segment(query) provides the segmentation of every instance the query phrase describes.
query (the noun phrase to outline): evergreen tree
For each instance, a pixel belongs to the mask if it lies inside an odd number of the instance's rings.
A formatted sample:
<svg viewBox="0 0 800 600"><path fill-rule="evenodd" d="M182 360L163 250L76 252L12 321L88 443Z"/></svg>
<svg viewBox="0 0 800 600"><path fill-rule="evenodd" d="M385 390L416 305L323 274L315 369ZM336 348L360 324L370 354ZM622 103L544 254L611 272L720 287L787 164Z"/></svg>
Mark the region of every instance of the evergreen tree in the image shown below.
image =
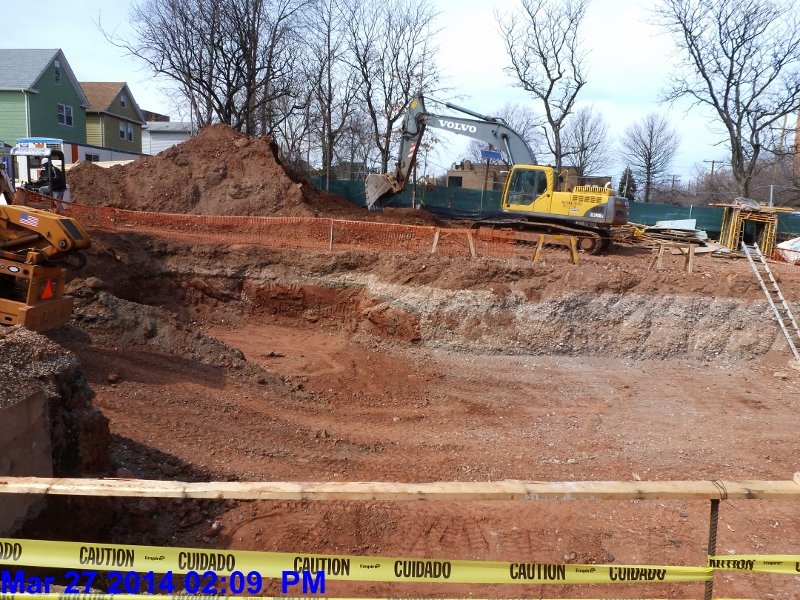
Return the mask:
<svg viewBox="0 0 800 600"><path fill-rule="evenodd" d="M618 191L618 195L626 198L630 201L634 201L637 190L637 184L630 166L627 166L623 172L620 178Z"/></svg>

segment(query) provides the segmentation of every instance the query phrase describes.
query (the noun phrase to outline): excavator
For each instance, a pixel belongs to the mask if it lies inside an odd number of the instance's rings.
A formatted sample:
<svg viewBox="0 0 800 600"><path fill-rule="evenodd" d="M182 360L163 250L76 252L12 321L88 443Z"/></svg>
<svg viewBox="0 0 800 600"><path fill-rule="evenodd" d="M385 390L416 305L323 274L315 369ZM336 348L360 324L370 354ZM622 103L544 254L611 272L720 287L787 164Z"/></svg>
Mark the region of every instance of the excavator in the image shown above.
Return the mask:
<svg viewBox="0 0 800 600"><path fill-rule="evenodd" d="M570 191L556 191L557 176L552 167L537 165L534 154L522 136L514 130L501 118L487 116L450 103L445 104L448 108L470 115L473 119L454 116L443 116L430 113L426 110L423 96L419 93L412 101L403 122L399 160L393 173L368 175L365 182L367 206L370 210L382 210L392 197L406 188L422 137L427 127L455 132L484 142L501 151L511 167L503 190L501 204L502 218L480 219L475 226L577 236L582 251L596 255L611 244L610 227L627 224L628 202L626 198L616 196L610 187L590 186L576 186Z"/></svg>
<svg viewBox="0 0 800 600"><path fill-rule="evenodd" d="M4 169L0 168L0 325L22 325L31 330L41 332L67 323L72 317L73 298L64 295L67 268L81 268L86 262L80 250L90 247L90 237L74 219L48 211L22 205L14 205L15 189Z"/></svg>

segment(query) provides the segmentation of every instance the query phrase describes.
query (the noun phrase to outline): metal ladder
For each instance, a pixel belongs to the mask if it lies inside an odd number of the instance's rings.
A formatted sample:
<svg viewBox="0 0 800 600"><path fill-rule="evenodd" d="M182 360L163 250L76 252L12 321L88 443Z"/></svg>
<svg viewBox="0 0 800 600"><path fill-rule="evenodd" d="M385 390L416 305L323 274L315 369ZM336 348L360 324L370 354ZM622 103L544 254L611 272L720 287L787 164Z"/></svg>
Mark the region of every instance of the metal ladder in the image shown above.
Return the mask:
<svg viewBox="0 0 800 600"><path fill-rule="evenodd" d="M742 240L741 247L765 294L776 319L788 342L795 359L800 361L800 329L779 286L770 269L757 243L755 243L750 247ZM753 259L754 254L758 259L758 263ZM765 280L765 274L769 284Z"/></svg>

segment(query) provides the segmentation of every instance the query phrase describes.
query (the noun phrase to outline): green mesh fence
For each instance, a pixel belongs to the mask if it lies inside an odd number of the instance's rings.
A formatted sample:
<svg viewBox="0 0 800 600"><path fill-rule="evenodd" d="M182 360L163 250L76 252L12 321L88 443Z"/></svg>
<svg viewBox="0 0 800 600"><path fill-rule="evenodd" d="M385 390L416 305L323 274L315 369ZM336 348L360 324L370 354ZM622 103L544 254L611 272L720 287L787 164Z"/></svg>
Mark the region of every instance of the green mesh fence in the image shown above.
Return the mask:
<svg viewBox="0 0 800 600"><path fill-rule="evenodd" d="M433 186L418 186L416 192L416 204L443 218L462 219L474 219L481 215L491 216L500 212L501 191L487 191L483 193L479 190ZM654 225L657 221L691 219L697 219L696 228L707 231L713 237L720 232L723 212L723 208L707 206L688 206L632 202L629 209L629 221L645 225ZM363 181L341 181L335 180L330 182L330 191L344 197L359 206L366 207L364 185ZM780 213L778 217L778 233L785 237L792 234L800 236L800 214ZM393 197L388 206L399 207L412 207L412 190L408 189ZM315 177L310 180L324 190L324 180Z"/></svg>

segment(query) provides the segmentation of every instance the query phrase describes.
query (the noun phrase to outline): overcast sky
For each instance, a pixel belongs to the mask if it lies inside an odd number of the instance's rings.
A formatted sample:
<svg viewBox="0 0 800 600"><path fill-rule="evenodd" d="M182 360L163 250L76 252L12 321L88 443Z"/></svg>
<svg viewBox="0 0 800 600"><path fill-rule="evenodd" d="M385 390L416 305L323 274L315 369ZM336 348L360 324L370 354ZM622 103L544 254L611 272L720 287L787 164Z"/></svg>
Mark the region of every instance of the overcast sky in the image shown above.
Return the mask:
<svg viewBox="0 0 800 600"><path fill-rule="evenodd" d="M725 160L727 153L724 147L713 145L720 139L708 129L713 123L709 113L683 105L670 107L657 101L674 62L672 41L647 22L651 19L647 9L654 3L628 0L593 0L583 27L585 48L588 52L587 84L579 96L579 106L591 105L606 118L615 139L629 126L652 111L666 114L681 136L680 150L670 171L686 181L693 177L696 165L710 167L702 161ZM140 108L174 115L173 105L141 63L107 42L95 24L99 20L107 30L123 35L129 32L126 19L132 0L71 0L67 2L48 2L30 10L19 10L5 25L0 43L4 48L62 48L78 79L82 81L127 81ZM446 85L459 104L490 115L508 102L530 103L535 109L539 106L502 71L508 62L495 18L495 10L508 11L517 3L506 0L433 0L439 12L438 64L446 77ZM453 136L439 158L442 167L447 167L468 144L465 138ZM615 162L609 172L616 177L623 166ZM610 153L616 155L616 139Z"/></svg>

